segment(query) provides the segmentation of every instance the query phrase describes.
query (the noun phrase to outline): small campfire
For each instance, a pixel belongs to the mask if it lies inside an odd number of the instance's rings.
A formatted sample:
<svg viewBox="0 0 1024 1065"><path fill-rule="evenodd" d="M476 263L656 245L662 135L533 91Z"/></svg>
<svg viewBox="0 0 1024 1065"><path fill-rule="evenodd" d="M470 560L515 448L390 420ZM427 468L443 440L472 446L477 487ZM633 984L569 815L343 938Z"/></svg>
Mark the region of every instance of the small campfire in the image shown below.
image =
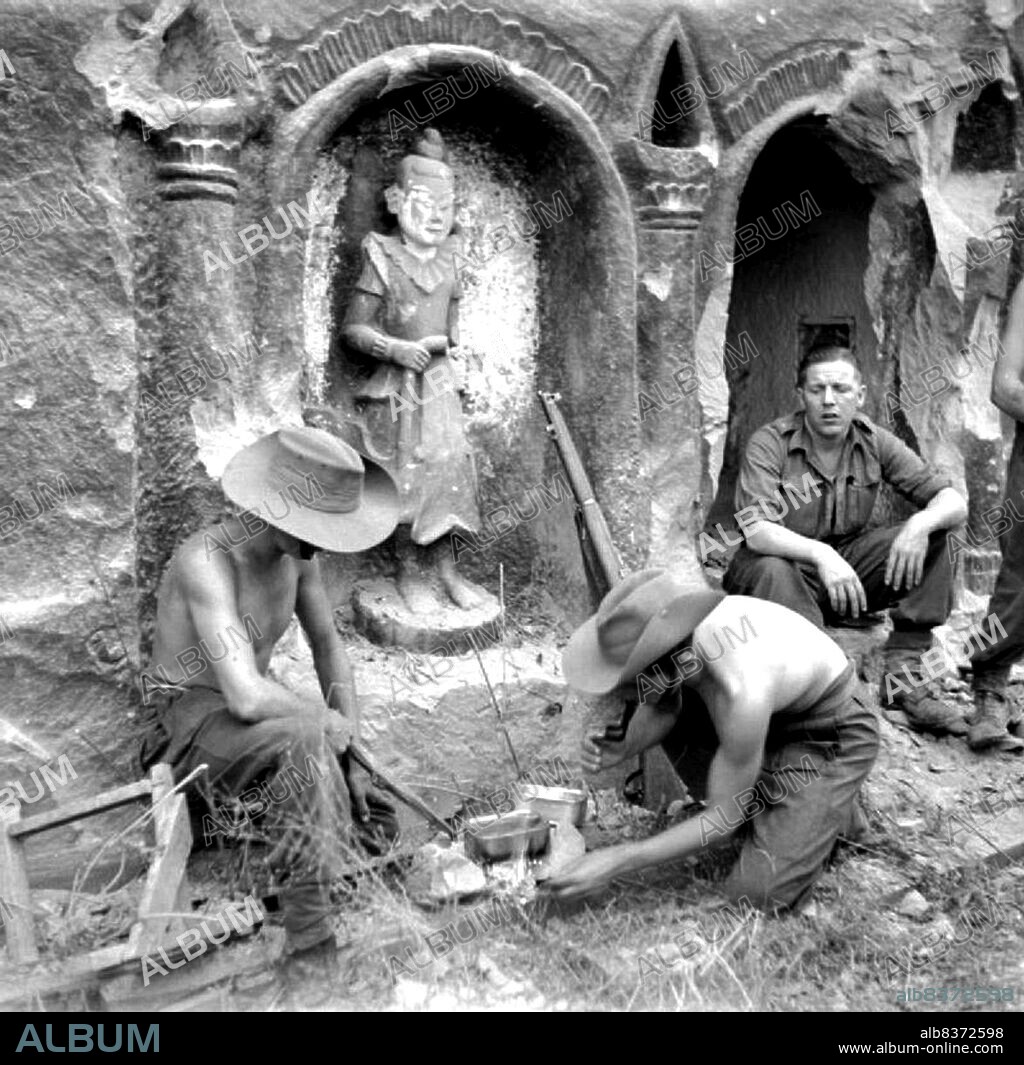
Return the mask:
<svg viewBox="0 0 1024 1065"><path fill-rule="evenodd" d="M418 851L418 860L406 884L412 898L424 904L435 905L483 894L514 895L521 904L533 901L538 884L584 853L586 847L578 829L587 817L588 795L582 788L556 787L524 784L518 806L510 812L484 811L479 800L466 801L453 821L457 839L431 842Z"/></svg>

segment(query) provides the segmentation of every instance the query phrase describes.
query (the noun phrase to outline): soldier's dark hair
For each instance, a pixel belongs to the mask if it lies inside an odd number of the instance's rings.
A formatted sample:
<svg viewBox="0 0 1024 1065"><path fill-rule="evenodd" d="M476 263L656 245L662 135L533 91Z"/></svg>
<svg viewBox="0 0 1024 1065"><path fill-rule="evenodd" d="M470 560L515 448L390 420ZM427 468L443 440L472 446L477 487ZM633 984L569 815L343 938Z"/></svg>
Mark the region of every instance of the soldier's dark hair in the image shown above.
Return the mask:
<svg viewBox="0 0 1024 1065"><path fill-rule="evenodd" d="M850 364L856 372L858 383L862 377L860 366L856 357L850 349L841 344L832 342L818 345L809 350L800 362L797 371L797 388L802 387L805 381L807 372L811 366L827 362L844 361Z"/></svg>

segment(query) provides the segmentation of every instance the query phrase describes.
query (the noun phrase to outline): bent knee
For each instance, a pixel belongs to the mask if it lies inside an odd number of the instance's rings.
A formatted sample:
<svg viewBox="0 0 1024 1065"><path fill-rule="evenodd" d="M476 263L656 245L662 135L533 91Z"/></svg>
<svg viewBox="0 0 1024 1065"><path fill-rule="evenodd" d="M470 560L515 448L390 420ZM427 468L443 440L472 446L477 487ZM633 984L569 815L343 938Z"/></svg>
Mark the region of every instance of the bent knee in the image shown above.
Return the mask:
<svg viewBox="0 0 1024 1065"><path fill-rule="evenodd" d="M748 906L762 912L773 915L789 911L806 892L810 884L795 884L780 877L751 875L745 876L737 871L733 871L721 888L731 901Z"/></svg>
<svg viewBox="0 0 1024 1065"><path fill-rule="evenodd" d="M322 749L326 741L326 735L323 725L307 717L288 717L272 719L259 723L252 728L257 731L259 742L288 749L314 752Z"/></svg>
<svg viewBox="0 0 1024 1065"><path fill-rule="evenodd" d="M767 579L790 578L799 572L798 564L788 559L771 555L758 555L748 560L751 578L760 579Z"/></svg>

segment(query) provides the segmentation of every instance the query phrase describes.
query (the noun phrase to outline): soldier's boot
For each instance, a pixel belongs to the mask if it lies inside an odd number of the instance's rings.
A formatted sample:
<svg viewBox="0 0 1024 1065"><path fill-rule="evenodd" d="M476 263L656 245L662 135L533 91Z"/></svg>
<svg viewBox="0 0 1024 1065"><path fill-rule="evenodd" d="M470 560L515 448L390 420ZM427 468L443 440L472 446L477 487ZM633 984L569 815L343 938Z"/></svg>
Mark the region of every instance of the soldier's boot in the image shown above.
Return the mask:
<svg viewBox="0 0 1024 1065"><path fill-rule="evenodd" d="M965 735L968 731L968 725L958 707L945 698L941 687L935 680L926 680L920 668L897 656L887 658L887 673L900 678L901 688L892 697L891 703L886 707L889 698L884 677L882 682L883 704L886 708L902 710L906 715L909 723L915 730L935 734ZM911 691L902 690L906 685L905 677L910 681Z"/></svg>
<svg viewBox="0 0 1024 1065"><path fill-rule="evenodd" d="M1007 701L1003 694L983 689L974 692L975 709L968 733L968 743L972 750L981 750L998 745L1007 731L1009 716Z"/></svg>

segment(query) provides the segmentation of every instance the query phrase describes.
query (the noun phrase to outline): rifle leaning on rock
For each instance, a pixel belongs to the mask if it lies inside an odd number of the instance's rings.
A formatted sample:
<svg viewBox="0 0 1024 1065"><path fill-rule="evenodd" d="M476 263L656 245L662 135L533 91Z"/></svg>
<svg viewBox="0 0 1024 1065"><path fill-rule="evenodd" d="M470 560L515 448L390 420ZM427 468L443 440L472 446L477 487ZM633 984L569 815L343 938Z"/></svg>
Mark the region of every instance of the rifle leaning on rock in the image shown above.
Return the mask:
<svg viewBox="0 0 1024 1065"><path fill-rule="evenodd" d="M540 391L539 396L548 422L547 430L554 440L577 504L576 517L577 532L589 584L596 606L604 596L623 576L622 564L601 508L594 496L593 489L559 407L560 394ZM609 741L618 742L624 739L629 723L638 704L627 700L620 723L607 726L604 736Z"/></svg>

